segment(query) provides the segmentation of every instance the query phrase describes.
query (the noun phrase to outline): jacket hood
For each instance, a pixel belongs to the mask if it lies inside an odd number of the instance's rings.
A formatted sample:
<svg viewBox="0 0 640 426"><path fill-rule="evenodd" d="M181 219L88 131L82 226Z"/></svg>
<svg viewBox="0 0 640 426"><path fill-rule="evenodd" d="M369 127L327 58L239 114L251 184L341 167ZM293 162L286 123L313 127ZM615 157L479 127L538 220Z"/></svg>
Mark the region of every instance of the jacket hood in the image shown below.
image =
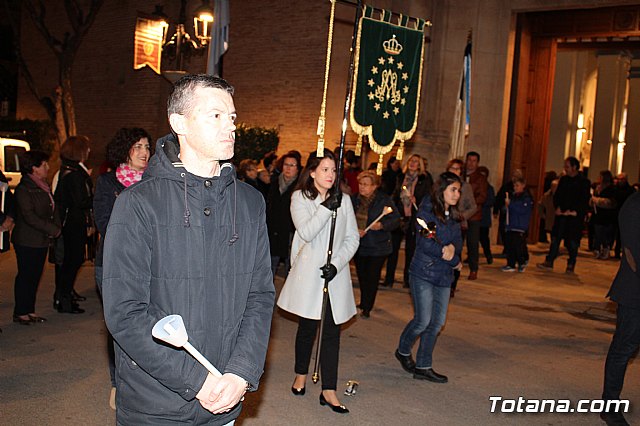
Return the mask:
<svg viewBox="0 0 640 426"><path fill-rule="evenodd" d="M210 178L197 176L187 171L179 157L180 149L179 142L174 134L171 133L157 140L155 154L151 158L148 166L143 175L143 180L149 178L153 177L170 180L182 183L184 187L184 226L189 227L191 213L189 209L187 186L195 187L202 185L204 180L219 180L220 186L220 193L225 192L228 187L233 183L233 235L228 244L233 244L238 239L238 235L236 231L237 201L237 180L234 166L229 162L222 162L220 165L220 175Z"/></svg>
<svg viewBox="0 0 640 426"><path fill-rule="evenodd" d="M148 166L144 173L144 176L155 177L179 181L186 179L188 185L192 186L206 178L194 175L187 171L179 158L180 150L179 142L174 134L170 133L157 140L155 153L151 158ZM222 188L225 188L236 180L236 172L234 166L229 162L221 162L221 168L220 175L213 179L220 179L223 183Z"/></svg>

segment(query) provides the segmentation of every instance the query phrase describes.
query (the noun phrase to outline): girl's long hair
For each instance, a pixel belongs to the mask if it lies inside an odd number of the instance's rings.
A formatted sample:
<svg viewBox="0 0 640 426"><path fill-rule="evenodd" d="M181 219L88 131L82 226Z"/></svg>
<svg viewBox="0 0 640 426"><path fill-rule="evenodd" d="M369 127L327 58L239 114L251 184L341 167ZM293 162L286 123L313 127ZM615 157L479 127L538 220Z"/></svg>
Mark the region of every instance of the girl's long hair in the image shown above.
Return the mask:
<svg viewBox="0 0 640 426"><path fill-rule="evenodd" d="M314 201L319 194L319 192L314 183L314 179L311 177L311 173L314 172L322 160L328 158L336 162L334 154L329 150L325 149L324 153L324 157L317 157L316 153L311 154L304 169L302 171L298 180L295 190L301 190L304 197Z"/></svg>
<svg viewBox="0 0 640 426"><path fill-rule="evenodd" d="M446 222L444 192L447 188L450 185L457 182L461 188L462 184L461 179L455 174L451 172L445 172L440 174L433 187L431 196L432 202L433 213L442 223ZM457 221L461 221L461 216L456 205L449 207L449 211L450 217Z"/></svg>

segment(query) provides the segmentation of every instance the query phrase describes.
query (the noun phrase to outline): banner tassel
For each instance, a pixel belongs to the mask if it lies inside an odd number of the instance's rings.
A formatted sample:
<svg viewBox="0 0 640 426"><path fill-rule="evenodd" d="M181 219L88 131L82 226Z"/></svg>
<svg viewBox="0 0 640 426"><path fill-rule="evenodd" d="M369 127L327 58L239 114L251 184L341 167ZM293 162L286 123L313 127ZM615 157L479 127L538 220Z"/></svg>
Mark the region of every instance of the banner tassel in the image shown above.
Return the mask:
<svg viewBox="0 0 640 426"><path fill-rule="evenodd" d="M357 156L361 156L362 146L363 136L360 134L359 133L355 150L355 155Z"/></svg>
<svg viewBox="0 0 640 426"><path fill-rule="evenodd" d="M383 168L384 156L383 154L380 154L378 163L376 171L377 175L381 176L383 172Z"/></svg>
<svg viewBox="0 0 640 426"><path fill-rule="evenodd" d="M400 145L397 150L396 157L397 160L402 160L403 156L404 145L404 141L403 139L400 143Z"/></svg>

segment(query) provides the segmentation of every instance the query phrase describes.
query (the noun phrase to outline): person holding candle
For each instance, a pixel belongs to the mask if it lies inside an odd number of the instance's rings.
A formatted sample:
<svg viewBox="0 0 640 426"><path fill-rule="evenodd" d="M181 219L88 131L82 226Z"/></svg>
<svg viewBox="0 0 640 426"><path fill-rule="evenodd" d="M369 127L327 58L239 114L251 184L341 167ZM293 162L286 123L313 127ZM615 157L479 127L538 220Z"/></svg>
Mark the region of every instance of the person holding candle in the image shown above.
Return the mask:
<svg viewBox="0 0 640 426"><path fill-rule="evenodd" d="M434 371L432 365L432 356L439 331L445 322L450 295L450 288L454 278L453 271L461 269L460 255L462 248L462 243L460 223L461 218L456 206L460 198L461 178L451 172L445 172L439 176L430 197L425 197L418 212L416 230L418 232L416 250L409 269L411 293L415 311L413 319L407 324L399 340L395 355L404 370L412 374L414 379L427 380L437 383L446 383L449 378ZM411 354L412 348L418 337L420 341L415 362ZM435 234L432 225L428 225L430 229L426 229L423 224L435 223Z"/></svg>
<svg viewBox="0 0 640 426"><path fill-rule="evenodd" d="M351 195L360 237L360 245L355 257L356 268L360 290L360 301L361 317L369 318L375 301L382 269L385 260L392 251L391 232L400 226L400 216L390 196L378 189L380 185L380 177L370 170L361 172L358 177L359 194Z"/></svg>

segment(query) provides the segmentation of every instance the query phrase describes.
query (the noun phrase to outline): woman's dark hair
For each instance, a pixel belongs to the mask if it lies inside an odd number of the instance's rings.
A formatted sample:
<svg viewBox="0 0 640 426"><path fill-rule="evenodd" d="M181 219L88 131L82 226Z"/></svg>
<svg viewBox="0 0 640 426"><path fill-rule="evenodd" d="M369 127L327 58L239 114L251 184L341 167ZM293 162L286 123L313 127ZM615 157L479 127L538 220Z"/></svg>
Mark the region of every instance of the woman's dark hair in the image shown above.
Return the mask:
<svg viewBox="0 0 640 426"><path fill-rule="evenodd" d="M251 168L255 169L257 172L258 168L258 163L256 160L250 159L245 159L240 162L238 169L238 174L240 178L240 179L244 180L248 178L247 175L248 170Z"/></svg>
<svg viewBox="0 0 640 426"><path fill-rule="evenodd" d="M431 198L432 198L433 213L442 223L446 222L444 192L448 186L454 183L462 184L460 177L451 172L445 172L440 175L434 184ZM457 206L455 205L449 207L450 216L455 220L460 221L461 219Z"/></svg>
<svg viewBox="0 0 640 426"><path fill-rule="evenodd" d="M151 137L143 128L121 128L116 133L107 146L106 151L107 160L115 167L117 167L121 164L129 162L129 152L134 144L143 138L147 138L150 145L150 154L153 155L153 146Z"/></svg>
<svg viewBox="0 0 640 426"><path fill-rule="evenodd" d="M601 182L602 187L604 187L609 186L613 184L613 176L610 170L604 170L600 172Z"/></svg>
<svg viewBox="0 0 640 426"><path fill-rule="evenodd" d="M301 159L301 155L299 151L295 150L292 150L277 158L276 164L276 168L281 171L283 171L283 169L284 161L288 158L296 159L298 172L302 171Z"/></svg>
<svg viewBox="0 0 640 426"><path fill-rule="evenodd" d="M36 168L41 166L43 162L48 161L50 157L50 155L42 151L36 150L29 150L31 151L26 151L19 154L19 159L20 171L23 176L34 173L33 172L32 168L36 167Z"/></svg>
<svg viewBox="0 0 640 426"><path fill-rule="evenodd" d="M311 177L311 173L315 171L321 161L327 158L337 162L334 155L330 150L324 149L324 157L318 157L315 152L310 155L308 159L305 167L302 171L295 189L297 190L301 190L304 197L311 200L315 200L319 193L314 183L314 179Z"/></svg>
<svg viewBox="0 0 640 426"><path fill-rule="evenodd" d="M60 149L60 157L71 161L80 162L86 161L90 147L90 139L86 136L78 135L69 137L63 144Z"/></svg>

